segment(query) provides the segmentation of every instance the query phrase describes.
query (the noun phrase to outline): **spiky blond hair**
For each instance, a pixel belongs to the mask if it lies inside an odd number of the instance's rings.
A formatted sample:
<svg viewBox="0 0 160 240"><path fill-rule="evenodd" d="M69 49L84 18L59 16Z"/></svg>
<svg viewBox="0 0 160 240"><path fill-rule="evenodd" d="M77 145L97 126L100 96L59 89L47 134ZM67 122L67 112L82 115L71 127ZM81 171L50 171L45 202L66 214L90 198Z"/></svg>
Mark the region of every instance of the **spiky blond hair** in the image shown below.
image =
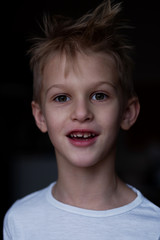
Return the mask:
<svg viewBox="0 0 160 240"><path fill-rule="evenodd" d="M45 15L43 21L43 37L33 38L34 42L29 52L31 56L30 64L34 74L33 98L36 102L40 101L40 95L42 86L43 70L47 62L48 58L56 53L65 53L66 57L74 58L77 52L77 51L87 53L88 51L95 52L100 52L109 54L115 59L119 76L120 86L124 92L125 96L129 97L135 95L132 80L132 61L130 54L131 47L123 34L123 30L128 26L120 19L121 3L114 4L109 0L103 2L94 10L75 20L61 16L51 16Z"/></svg>

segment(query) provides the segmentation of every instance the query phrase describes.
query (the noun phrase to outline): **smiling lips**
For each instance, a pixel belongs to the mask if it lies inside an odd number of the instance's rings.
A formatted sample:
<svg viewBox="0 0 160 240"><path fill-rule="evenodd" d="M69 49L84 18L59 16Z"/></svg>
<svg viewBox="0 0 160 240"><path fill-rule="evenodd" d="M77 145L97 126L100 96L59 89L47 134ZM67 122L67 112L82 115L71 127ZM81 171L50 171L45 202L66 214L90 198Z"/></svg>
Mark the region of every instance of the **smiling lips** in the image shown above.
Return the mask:
<svg viewBox="0 0 160 240"><path fill-rule="evenodd" d="M74 145L75 146L79 146L84 147L89 146L95 143L96 140L98 136L98 134L92 131L86 130L75 130L71 132L66 136L69 138L70 143Z"/></svg>

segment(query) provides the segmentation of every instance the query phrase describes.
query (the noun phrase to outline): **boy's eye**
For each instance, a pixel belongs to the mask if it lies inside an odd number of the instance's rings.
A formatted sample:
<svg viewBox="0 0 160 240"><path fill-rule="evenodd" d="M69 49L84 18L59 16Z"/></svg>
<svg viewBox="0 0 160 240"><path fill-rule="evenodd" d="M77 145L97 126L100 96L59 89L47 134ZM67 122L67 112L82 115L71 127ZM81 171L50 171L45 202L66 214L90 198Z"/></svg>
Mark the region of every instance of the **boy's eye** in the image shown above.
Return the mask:
<svg viewBox="0 0 160 240"><path fill-rule="evenodd" d="M54 99L55 102L61 102L61 103L69 101L70 99L68 96L64 95L60 95L55 98Z"/></svg>
<svg viewBox="0 0 160 240"><path fill-rule="evenodd" d="M107 99L108 96L106 94L99 92L97 94L96 92L93 96L92 94L92 99L98 101L102 101L106 99Z"/></svg>

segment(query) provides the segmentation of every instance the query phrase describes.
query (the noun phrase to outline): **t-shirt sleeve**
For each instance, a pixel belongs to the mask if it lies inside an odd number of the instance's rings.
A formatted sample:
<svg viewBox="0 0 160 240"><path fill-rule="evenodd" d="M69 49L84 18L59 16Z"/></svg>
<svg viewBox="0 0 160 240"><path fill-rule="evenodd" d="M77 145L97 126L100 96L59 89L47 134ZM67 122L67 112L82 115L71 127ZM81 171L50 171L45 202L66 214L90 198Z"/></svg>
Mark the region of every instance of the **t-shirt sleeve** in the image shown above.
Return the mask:
<svg viewBox="0 0 160 240"><path fill-rule="evenodd" d="M13 240L11 232L11 228L12 224L11 225L10 215L9 211L8 211L5 216L4 218L3 227L3 240Z"/></svg>

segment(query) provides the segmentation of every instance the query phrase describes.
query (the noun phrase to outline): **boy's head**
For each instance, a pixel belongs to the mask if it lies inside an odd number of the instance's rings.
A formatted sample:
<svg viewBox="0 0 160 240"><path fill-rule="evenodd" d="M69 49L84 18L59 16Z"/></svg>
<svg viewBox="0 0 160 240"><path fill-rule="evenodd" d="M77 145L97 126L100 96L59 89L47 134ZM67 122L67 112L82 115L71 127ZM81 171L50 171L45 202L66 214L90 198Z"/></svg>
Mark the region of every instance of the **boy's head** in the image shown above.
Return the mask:
<svg viewBox="0 0 160 240"><path fill-rule="evenodd" d="M108 3L103 3L93 12L84 16L76 21L61 18L45 18L44 38L37 39L37 43L33 47L31 51L32 55L31 63L34 73L34 98L32 104L32 110L37 125L42 132L48 132L51 141L55 149L56 155L59 160L63 162L65 160L77 166L86 167L92 166L101 160L114 158L118 133L120 128L127 130L133 125L137 118L139 111L139 102L135 95L131 78L131 61L128 52L129 48L124 39L119 32L122 26L117 18L120 8L120 4L111 7L109 0Z"/></svg>
<svg viewBox="0 0 160 240"><path fill-rule="evenodd" d="M44 17L44 29L43 31L44 37L38 38L35 39L35 43L30 51L31 55L31 65L34 75L33 100L40 104L41 102L41 96L43 89L43 72L45 67L51 58L58 55L65 55L67 59L67 62L72 64L76 61L77 53L84 53L88 55L95 53L109 54L114 60L116 64L119 77L119 82L117 83L120 87L125 99L127 99L135 95L132 79L132 61L130 55L131 46L127 45L127 41L123 36L122 32L126 27L119 18L119 13L121 9L120 4L111 5L110 1L104 2L92 12L85 15L78 20L74 20L58 16L53 17Z"/></svg>

